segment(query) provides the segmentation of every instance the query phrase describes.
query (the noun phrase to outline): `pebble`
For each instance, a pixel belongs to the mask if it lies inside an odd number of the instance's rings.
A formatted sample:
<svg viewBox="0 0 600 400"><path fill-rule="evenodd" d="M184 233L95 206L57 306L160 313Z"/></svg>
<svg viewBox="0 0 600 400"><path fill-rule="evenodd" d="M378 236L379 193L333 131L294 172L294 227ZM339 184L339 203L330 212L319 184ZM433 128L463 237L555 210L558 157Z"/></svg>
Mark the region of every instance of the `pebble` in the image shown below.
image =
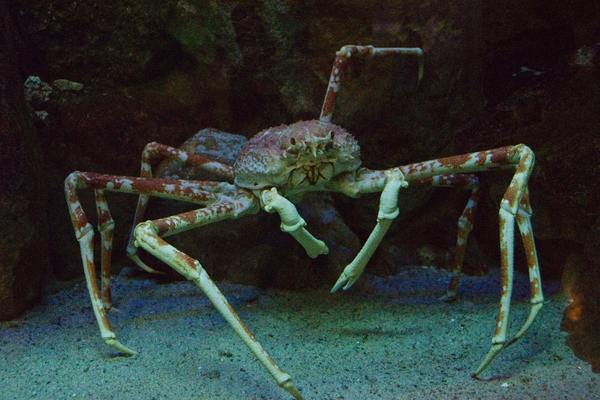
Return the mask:
<svg viewBox="0 0 600 400"><path fill-rule="evenodd" d="M84 85L81 83L64 79L58 79L53 81L52 86L57 89L63 91L79 91L83 89Z"/></svg>

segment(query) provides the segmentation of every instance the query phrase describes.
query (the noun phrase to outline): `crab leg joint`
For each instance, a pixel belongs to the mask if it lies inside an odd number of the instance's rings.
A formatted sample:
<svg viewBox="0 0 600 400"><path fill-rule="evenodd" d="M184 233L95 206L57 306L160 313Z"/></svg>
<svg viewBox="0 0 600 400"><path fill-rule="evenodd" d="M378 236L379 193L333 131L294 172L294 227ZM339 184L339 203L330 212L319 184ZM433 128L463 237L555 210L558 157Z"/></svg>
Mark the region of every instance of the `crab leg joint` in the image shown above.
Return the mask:
<svg viewBox="0 0 600 400"><path fill-rule="evenodd" d="M310 258L315 258L320 255L326 255L330 251L324 242L316 238L305 229L306 223L299 214L295 206L288 200L277 192L275 188L261 192L261 201L264 206L264 210L270 213L277 212L281 219L281 230L291 234L296 241L301 244Z"/></svg>

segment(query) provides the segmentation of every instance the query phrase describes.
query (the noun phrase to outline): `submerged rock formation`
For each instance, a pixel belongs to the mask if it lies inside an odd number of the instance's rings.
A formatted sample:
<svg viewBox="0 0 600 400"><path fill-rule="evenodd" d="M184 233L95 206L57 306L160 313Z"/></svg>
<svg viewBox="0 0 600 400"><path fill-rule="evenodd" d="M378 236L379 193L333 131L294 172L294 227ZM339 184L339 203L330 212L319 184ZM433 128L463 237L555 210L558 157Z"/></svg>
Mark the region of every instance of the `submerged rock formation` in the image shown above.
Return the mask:
<svg viewBox="0 0 600 400"><path fill-rule="evenodd" d="M22 68L24 49L17 29L5 2L0 2L0 136L1 140L0 159L0 220L2 224L0 231L0 320L10 319L17 316L40 296L42 282L47 269L48 255L47 249L46 188L44 184L42 155L31 114L25 103L23 88L24 78Z"/></svg>
<svg viewBox="0 0 600 400"><path fill-rule="evenodd" d="M65 279L82 275L79 256L61 189L64 177L75 169L137 176L144 144L154 141L177 146L200 128L211 126L248 137L266 127L318 116L335 51L344 44L371 44L379 46L422 46L426 55L425 80L417 90L414 59L355 60L348 68L334 120L358 137L366 167L380 168L525 141L537 152L537 164L530 188L544 276L559 277L570 256L582 258L598 215L598 145L600 90L593 43L600 37L600 9L587 1L512 0L501 2L386 0L316 2L268 1L133 0L123 4L96 0L81 2L26 0L13 3L2 18L15 15L26 33L31 59L20 69L3 57L3 107L17 107L2 114L20 116L11 126L11 151L3 153L2 170L13 184L2 188L7 194L4 220L11 228L0 235L13 257L3 265L2 289L21 306L33 297L22 293L37 293L40 263L49 258L54 274ZM215 278L235 280L265 286L294 287L328 285L367 235L375 222L377 195L358 200L325 197L310 199L300 208L316 234L338 244L336 253L312 263L289 237L279 232L277 218L268 215L227 223L174 237L176 244L200 259ZM452 258L457 219L467 197L465 192L447 189L411 188L401 194L401 214L368 269L382 275L394 273L406 263L423 262L441 264ZM482 272L498 263L497 204L507 184L507 174L483 174L482 199L465 261L468 272ZM32 139L32 128L20 92L25 77L31 75L69 90L55 90L38 110L38 139ZM135 196L109 196L109 203L116 223L114 256L118 268L136 201ZM44 241L36 236L46 220L53 227L49 257L43 253ZM150 209L148 217L177 213L177 207L157 200ZM18 186L22 176L39 183L35 170L43 172L47 191ZM93 221L92 193L82 193L82 200ZM47 194L48 208L44 215L35 214L45 207L29 208L33 201L42 202ZM36 245L36 261L20 256ZM42 165L35 147L42 147L45 159ZM589 50L571 56L585 43ZM285 268L279 268L274 260L285 260Z"/></svg>
<svg viewBox="0 0 600 400"><path fill-rule="evenodd" d="M600 325L600 281L600 217L590 231L583 255L575 254L568 258L563 279L563 285L570 300L569 306L565 309L561 328L568 333L567 342L577 357L581 358L590 364L594 372L600 373L600 337L598 333Z"/></svg>

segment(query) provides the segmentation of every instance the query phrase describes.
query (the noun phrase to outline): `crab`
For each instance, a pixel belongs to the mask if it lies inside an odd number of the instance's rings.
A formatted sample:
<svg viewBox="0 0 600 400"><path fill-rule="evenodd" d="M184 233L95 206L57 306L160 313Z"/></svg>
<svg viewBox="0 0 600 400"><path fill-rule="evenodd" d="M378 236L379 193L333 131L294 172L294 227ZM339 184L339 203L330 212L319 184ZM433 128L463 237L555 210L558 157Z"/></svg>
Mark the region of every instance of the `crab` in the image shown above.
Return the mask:
<svg viewBox="0 0 600 400"><path fill-rule="evenodd" d="M449 301L456 298L465 249L478 201L479 184L475 172L499 169L513 169L514 174L499 206L499 233L501 256L501 298L491 347L472 377L478 377L501 351L521 337L532 324L543 303L539 266L531 223L531 210L527 183L534 165L534 153L526 145L520 144L399 166L384 170L373 170L361 166L360 149L357 140L343 128L332 123L333 110L341 87L343 71L351 58L396 55L416 56L418 60L418 81L422 79L424 69L423 52L421 48L379 48L371 46L347 45L337 51L319 118L266 129L252 137L241 150L233 166L158 143L150 143L142 150L141 177L114 176L90 172L73 172L65 179L65 192L70 215L80 247L86 282L94 312L103 340L121 353L131 355L136 353L118 340L108 321L107 313L111 306L110 267L114 224L105 196L106 190L140 195L126 254L140 267L151 273L157 272L142 261L136 251L140 248L157 258L197 285L277 383L297 400L303 398L290 376L279 367L240 318L199 262L168 243L166 237L223 220L238 218L263 211L279 214L282 231L289 233L312 258L329 253L327 245L309 232L293 203L309 192L335 192L354 198L371 193L380 193L379 209L374 228L355 258L345 268L331 290L349 289L359 278L398 213L398 192L410 184L461 188L470 191L469 199L458 221L458 233L451 280L444 298ZM531 307L527 320L511 339L506 338L512 288L515 221L519 229L524 246L531 286ZM199 168L214 177L214 181L167 179L153 178L152 165L164 158L176 159ZM142 222L150 195L199 204L200 208L169 217ZM101 277L98 285L94 262L94 229L88 221L77 195L79 189L94 189L101 243Z"/></svg>

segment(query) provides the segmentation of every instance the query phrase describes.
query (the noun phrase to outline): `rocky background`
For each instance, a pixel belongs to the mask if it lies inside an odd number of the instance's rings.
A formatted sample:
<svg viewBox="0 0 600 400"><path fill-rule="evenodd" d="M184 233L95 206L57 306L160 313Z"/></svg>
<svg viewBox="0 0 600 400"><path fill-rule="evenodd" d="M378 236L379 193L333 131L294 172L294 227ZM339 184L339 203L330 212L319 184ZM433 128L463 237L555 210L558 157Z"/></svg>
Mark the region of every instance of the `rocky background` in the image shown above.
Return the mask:
<svg viewBox="0 0 600 400"><path fill-rule="evenodd" d="M426 55L425 80L416 88L416 63L409 59L357 61L350 65L334 119L359 138L366 167L379 168L520 142L527 143L537 153L537 166L530 183L536 237L545 278L558 278L568 269L571 295L587 298L584 309L598 311L598 285L588 284L599 268L595 251L600 245L600 55L600 5L585 0L425 1L408 0L303 2L287 1L133 0L125 3L101 1L26 0L1 4L0 101L2 135L0 209L3 228L0 232L0 319L14 318L41 294L41 282L50 277L66 280L81 276L79 255L62 192L63 179L73 169L137 176L142 148L151 140L178 146L202 128L210 127L248 137L266 127L318 116L335 50L344 44L372 44L378 46L422 46ZM300 207L315 234L330 243L332 257L311 261L289 237L279 232L277 219L270 214L222 224L175 238L176 244L200 260L215 279L288 288L330 285L367 236L375 220L377 197L355 200L327 196L307 199ZM370 265L370 271L382 275L394 273L410 262L446 266L452 255L457 219L466 200L466 193L448 189L412 188L401 195L402 214ZM466 260L466 271L483 274L498 261L497 204L510 178L509 174L482 174L482 199ZM116 222L115 269L123 263L125 243L136 200L133 196L114 195L108 199ZM170 202L152 202L149 217L169 214L185 208ZM591 325L568 319L565 328L586 333ZM94 207L89 195L82 194L93 221ZM600 348L597 340L572 341Z"/></svg>

